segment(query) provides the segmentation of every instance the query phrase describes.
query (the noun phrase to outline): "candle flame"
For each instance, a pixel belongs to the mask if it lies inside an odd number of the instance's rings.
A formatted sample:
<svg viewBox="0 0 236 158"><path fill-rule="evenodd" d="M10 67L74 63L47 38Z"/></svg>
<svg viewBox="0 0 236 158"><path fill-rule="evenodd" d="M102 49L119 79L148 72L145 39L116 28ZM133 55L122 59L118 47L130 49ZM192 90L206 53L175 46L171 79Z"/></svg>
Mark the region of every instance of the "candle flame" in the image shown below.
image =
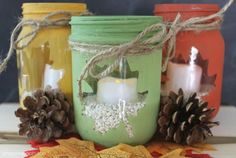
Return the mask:
<svg viewBox="0 0 236 158"><path fill-rule="evenodd" d="M199 52L197 48L196 47L192 47L191 50L190 59L190 63L189 61L190 65L194 65L195 63L196 58L197 60L197 56Z"/></svg>
<svg viewBox="0 0 236 158"><path fill-rule="evenodd" d="M120 84L121 82L121 80L117 79L116 78L115 83Z"/></svg>

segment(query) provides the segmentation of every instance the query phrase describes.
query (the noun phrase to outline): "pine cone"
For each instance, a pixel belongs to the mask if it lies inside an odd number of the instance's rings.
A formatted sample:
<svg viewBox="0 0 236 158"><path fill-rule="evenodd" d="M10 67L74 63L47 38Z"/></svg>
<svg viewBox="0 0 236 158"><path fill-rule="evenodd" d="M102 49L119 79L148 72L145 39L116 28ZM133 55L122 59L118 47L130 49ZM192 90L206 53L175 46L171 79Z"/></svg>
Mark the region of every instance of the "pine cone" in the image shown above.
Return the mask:
<svg viewBox="0 0 236 158"><path fill-rule="evenodd" d="M65 96L61 91L49 88L47 87L45 91L41 90L37 90L32 96L27 96L23 102L26 109L20 108L15 112L16 117L19 117L21 122L19 125L19 135L26 135L30 140L34 140L38 142L47 142L51 138L59 138L65 134L74 132L74 123L73 106L69 102Z"/></svg>
<svg viewBox="0 0 236 158"><path fill-rule="evenodd" d="M209 136L213 136L211 131L210 128L219 124L218 122L210 122L211 115L214 110L213 108L208 108L208 103L199 100L196 93L192 94L188 99L184 99L184 94L181 88L178 93L170 92L169 96L162 99L161 104L158 121L159 131L160 134L165 137L165 139L169 141L173 141L180 144L186 144L191 145L196 143L200 143L206 140Z"/></svg>

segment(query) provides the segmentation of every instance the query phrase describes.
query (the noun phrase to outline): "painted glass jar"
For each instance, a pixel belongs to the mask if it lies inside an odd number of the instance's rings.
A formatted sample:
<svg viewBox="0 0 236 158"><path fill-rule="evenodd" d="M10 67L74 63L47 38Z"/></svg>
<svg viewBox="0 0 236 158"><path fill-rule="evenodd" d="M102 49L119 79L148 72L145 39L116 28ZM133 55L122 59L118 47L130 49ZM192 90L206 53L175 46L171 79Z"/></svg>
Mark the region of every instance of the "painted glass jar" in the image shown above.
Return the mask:
<svg viewBox="0 0 236 158"><path fill-rule="evenodd" d="M18 74L18 78L20 98L21 105L23 106L22 102L25 96L29 95L35 90L40 88L44 88L49 85L53 88L60 88L66 95L68 99L72 100L71 57L71 53L68 44L68 37L70 33L70 29L69 24L68 26L52 27L45 27L38 32L35 38L31 41L29 45L23 49L17 51ZM69 12L73 15L78 15L82 12L86 11L86 5L82 3L26 3L22 5L23 11L23 20L41 20L50 13L60 11L65 11ZM26 35L36 27L24 26L22 30L18 37L18 39ZM55 20L63 18L68 18L65 14L60 14L52 17L50 20ZM30 38L26 38L17 45L20 46L24 45Z"/></svg>
<svg viewBox="0 0 236 158"><path fill-rule="evenodd" d="M78 98L79 90L78 80L87 62L96 55L92 49L72 49L72 63L74 104L75 108L76 126L80 135L85 139L94 141L99 144L107 146L112 146L120 143L137 144L141 144L145 143L152 137L156 130L156 120L159 107L160 91L161 62L162 54L160 49L147 55L125 56L121 58L117 67L110 73L98 79L88 75L82 82L83 99ZM81 43L85 45L89 45L107 49L111 46L123 44L132 40L146 27L155 23L159 23L163 20L159 17L151 16L97 16L95 17L72 17L71 26L72 24L72 34L69 41ZM93 65L93 72L101 72L116 59L110 58Z"/></svg>
<svg viewBox="0 0 236 158"><path fill-rule="evenodd" d="M217 28L212 30L192 31L183 31L179 33L176 38L176 42L175 57L169 62L167 71L164 78L162 91L165 96L171 90L176 92L179 88L183 88L187 94L191 93L196 92L204 99L202 100L208 101L210 107L215 108L214 115L218 112L221 102L222 77L223 75L224 53L224 40L219 29ZM181 15L181 21L186 20L194 17L198 17L207 16L218 12L220 8L214 4L159 4L155 6L155 15L162 16L165 22L173 22L178 13L182 14ZM166 50L163 50L164 55Z"/></svg>

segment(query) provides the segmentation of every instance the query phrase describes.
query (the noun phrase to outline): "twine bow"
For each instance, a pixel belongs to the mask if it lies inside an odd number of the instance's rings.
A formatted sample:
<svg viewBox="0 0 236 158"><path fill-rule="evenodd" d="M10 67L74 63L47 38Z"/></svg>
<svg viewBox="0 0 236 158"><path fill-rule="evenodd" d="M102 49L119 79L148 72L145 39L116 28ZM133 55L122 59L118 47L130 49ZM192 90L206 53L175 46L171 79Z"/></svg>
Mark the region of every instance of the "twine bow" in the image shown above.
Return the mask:
<svg viewBox="0 0 236 158"><path fill-rule="evenodd" d="M49 27L61 27L68 26L72 15L72 13L68 11L54 11L56 12L52 12L47 15L41 20L36 20L30 19L26 20L22 20L17 24L12 33L10 39L10 46L6 57L0 64L0 74L6 69L8 61L10 60L13 54L15 49L18 50L24 49L26 47L30 44L37 35L41 29ZM21 29L26 26L28 26L32 28L32 31L17 39L17 35L18 36ZM92 13L91 13L87 11L80 13L79 11L78 14L83 15L91 15ZM56 17L60 15L64 17L62 17L58 18ZM24 43L19 43L24 40L25 40Z"/></svg>
<svg viewBox="0 0 236 158"><path fill-rule="evenodd" d="M152 25L146 28L132 41L119 45L107 47L107 46L92 45L70 41L70 46L71 44L72 49L79 50L87 50L84 52L91 52L95 49L102 50L96 53L86 64L82 71L78 81L79 89L79 95L81 99L83 99L82 84L83 79L88 75L90 75L95 78L101 78L108 75L110 73L116 68L117 68L119 64L121 59L126 56L133 55L146 55L152 53L153 51L162 47L164 43L168 42L167 47L167 54L164 61L162 71L166 71L168 61L172 59L175 55L175 51L176 35L181 31L189 31L187 30L198 31L219 29L221 24L223 20L223 16L226 11L232 4L235 0L229 0L223 8L218 12L214 14L208 16L191 18L185 21L180 21L181 15L178 13L173 23L166 23L164 24L160 23ZM112 58L116 60L103 71L96 74L93 72L94 66L100 62ZM154 35L147 39L145 39L146 35L152 33ZM106 49L100 49L104 47Z"/></svg>

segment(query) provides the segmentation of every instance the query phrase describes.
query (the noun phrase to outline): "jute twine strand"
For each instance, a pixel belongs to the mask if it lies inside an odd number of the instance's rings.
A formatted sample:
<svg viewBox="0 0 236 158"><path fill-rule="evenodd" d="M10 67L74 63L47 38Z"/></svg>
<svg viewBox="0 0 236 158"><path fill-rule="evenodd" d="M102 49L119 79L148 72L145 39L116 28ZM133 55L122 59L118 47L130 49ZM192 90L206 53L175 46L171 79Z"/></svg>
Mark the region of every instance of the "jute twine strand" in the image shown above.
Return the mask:
<svg viewBox="0 0 236 158"><path fill-rule="evenodd" d="M168 42L167 49L167 54L164 61L162 71L166 71L168 61L172 59L175 55L175 51L176 35L181 31L187 31L189 30L194 31L198 31L219 29L222 22L224 14L234 1L235 0L229 0L227 4L218 12L214 14L208 16L191 18L185 21L180 21L181 15L179 14L177 15L174 22L170 23L160 24L160 23L152 25L146 28L132 41L120 45L112 46L104 46L105 49L101 49L101 45L93 45L71 41L70 42L72 49L77 50L82 50L87 53L94 52L94 50L99 50L98 52L94 53L94 55L86 64L82 71L78 81L79 89L79 93L80 99L83 99L82 82L87 75L91 75L94 78L100 79L101 78L108 75L110 73L116 68L117 68L119 64L121 59L126 56L133 55L146 55L152 53L153 51L162 47L164 43ZM110 65L103 71L96 74L93 71L95 65L102 61L103 61L108 59L115 59L113 63ZM146 35L153 32L153 36L145 40Z"/></svg>
<svg viewBox="0 0 236 158"><path fill-rule="evenodd" d="M14 50L19 50L23 49L29 45L37 35L43 28L54 27L61 27L68 26L71 18L72 14L85 15L91 15L93 14L87 11L80 13L82 12L72 12L74 13L67 11L54 11L56 12L52 12L47 15L41 20L36 20L32 19L24 20L23 19L17 24L12 33L10 39L10 46L7 55L0 64L0 74L6 69L8 61L10 60L14 53ZM22 28L26 26L28 26L32 28L32 30L30 32L19 38L17 37ZM21 41L25 40L22 43ZM59 18L56 16L60 16ZM19 45L20 42L20 46Z"/></svg>

